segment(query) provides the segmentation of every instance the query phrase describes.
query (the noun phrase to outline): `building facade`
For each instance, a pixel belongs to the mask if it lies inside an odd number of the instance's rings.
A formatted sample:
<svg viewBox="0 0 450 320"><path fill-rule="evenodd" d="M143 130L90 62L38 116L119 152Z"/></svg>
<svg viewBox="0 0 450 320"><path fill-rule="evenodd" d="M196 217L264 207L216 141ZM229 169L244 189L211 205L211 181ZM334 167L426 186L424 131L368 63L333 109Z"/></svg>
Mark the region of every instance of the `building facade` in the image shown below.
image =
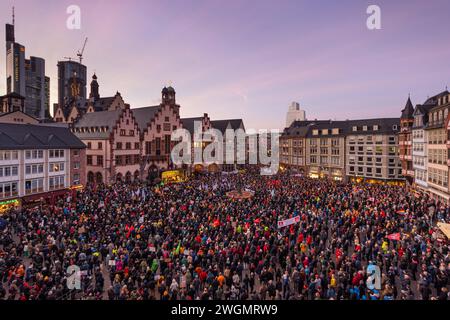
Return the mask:
<svg viewBox="0 0 450 320"><path fill-rule="evenodd" d="M347 180L378 182L402 182L401 169L398 154L398 140L397 135L399 128L399 119L381 119L354 120L340 121L296 121L288 128L284 132L280 139L281 151L280 164L289 168L294 168L312 178L327 178L338 181Z"/></svg>
<svg viewBox="0 0 450 320"><path fill-rule="evenodd" d="M292 126L287 128L286 128L280 138L280 162L287 168L293 169L297 171L304 172L306 171L306 138L308 131L308 127L300 127Z"/></svg>
<svg viewBox="0 0 450 320"><path fill-rule="evenodd" d="M85 145L66 128L37 125L31 125L0 123L0 162L0 208L5 209L4 205L5 201L12 204L16 204L20 202L30 202L53 198L66 193L71 189L80 187L85 184Z"/></svg>
<svg viewBox="0 0 450 320"><path fill-rule="evenodd" d="M345 135L339 123L330 121L328 122L322 122L311 126L307 133L306 146L306 163L308 176L312 178L323 178L327 177L341 182L345 177Z"/></svg>
<svg viewBox="0 0 450 320"><path fill-rule="evenodd" d="M370 182L399 182L403 180L398 153L398 145L399 119L393 118L387 118L385 119L373 119L357 121L350 121L349 131L346 137L346 175L352 180L359 180L363 179Z"/></svg>
<svg viewBox="0 0 450 320"><path fill-rule="evenodd" d="M86 144L86 180L90 183L112 183L118 180L131 182L136 178L140 177L139 167L140 159L140 132L132 112L127 104L123 109L86 113L75 124L72 129L73 133Z"/></svg>
<svg viewBox="0 0 450 320"><path fill-rule="evenodd" d="M428 188L428 166L427 151L428 139L426 127L428 124L428 112L434 106L425 104L423 105L417 105L414 112L414 123L412 129L412 151L414 175L414 188L421 193L426 192Z"/></svg>
<svg viewBox="0 0 450 320"><path fill-rule="evenodd" d="M434 108L431 108L428 114L428 124L425 128L427 139L427 176L428 192L432 198L441 201L448 203L450 198L449 191L449 177L448 156L447 141L448 137L447 126L447 121L449 113L449 109L450 105L448 100L449 94L447 91L432 98L430 104L435 104Z"/></svg>

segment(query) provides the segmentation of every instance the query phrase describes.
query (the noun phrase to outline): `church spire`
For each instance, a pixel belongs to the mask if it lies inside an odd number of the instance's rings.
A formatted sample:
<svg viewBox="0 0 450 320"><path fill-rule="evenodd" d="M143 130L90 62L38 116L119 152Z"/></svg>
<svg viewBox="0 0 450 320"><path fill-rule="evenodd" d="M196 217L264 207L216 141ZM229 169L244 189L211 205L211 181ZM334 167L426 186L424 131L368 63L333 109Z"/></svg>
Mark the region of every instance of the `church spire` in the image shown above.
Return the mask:
<svg viewBox="0 0 450 320"><path fill-rule="evenodd" d="M92 80L90 85L91 89L90 93L89 98L94 100L95 101L99 99L100 98L99 91L99 85L97 81L97 77L95 72L93 76L92 75Z"/></svg>

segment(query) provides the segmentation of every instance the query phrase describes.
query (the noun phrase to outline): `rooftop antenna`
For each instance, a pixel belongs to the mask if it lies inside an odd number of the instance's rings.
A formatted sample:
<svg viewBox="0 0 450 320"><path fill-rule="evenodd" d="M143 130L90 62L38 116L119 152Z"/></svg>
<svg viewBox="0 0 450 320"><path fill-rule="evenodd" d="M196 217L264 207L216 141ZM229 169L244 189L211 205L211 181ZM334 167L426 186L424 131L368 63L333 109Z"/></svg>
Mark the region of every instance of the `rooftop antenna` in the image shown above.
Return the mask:
<svg viewBox="0 0 450 320"><path fill-rule="evenodd" d="M15 25L15 8L13 5L12 10L12 24Z"/></svg>

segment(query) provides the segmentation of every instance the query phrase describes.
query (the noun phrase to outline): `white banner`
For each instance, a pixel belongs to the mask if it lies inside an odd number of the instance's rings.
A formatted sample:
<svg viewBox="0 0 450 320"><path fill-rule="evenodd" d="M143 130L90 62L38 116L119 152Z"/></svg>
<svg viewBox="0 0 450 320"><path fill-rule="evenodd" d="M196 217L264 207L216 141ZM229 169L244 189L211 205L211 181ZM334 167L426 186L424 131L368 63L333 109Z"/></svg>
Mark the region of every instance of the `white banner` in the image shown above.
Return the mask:
<svg viewBox="0 0 450 320"><path fill-rule="evenodd" d="M289 219L278 221L278 228L281 228L289 226L293 224L299 223L300 221L300 216L297 216Z"/></svg>

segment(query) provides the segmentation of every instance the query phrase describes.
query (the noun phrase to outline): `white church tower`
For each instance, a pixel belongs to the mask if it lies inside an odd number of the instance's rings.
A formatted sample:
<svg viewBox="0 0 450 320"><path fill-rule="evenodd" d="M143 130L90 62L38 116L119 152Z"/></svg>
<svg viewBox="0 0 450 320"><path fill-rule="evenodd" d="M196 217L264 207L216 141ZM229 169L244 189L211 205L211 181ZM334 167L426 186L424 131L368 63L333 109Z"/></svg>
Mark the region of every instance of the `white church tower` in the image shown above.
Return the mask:
<svg viewBox="0 0 450 320"><path fill-rule="evenodd" d="M300 106L298 102L292 102L287 113L286 122L286 127L290 127L293 122L296 121L302 121L306 120L306 114L305 110L300 109Z"/></svg>

